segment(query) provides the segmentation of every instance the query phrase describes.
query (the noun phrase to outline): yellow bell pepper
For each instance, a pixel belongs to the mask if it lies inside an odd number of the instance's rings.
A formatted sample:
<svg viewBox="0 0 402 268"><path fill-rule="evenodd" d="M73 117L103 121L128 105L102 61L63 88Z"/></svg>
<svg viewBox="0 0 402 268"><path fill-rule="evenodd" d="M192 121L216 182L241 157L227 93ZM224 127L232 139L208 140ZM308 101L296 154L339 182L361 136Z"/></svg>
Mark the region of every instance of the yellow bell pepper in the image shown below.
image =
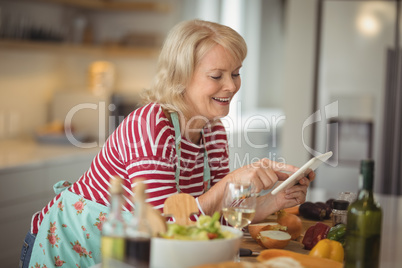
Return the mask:
<svg viewBox="0 0 402 268"><path fill-rule="evenodd" d="M343 262L344 258L344 250L341 243L337 241L328 239L322 239L312 248L309 254L310 256L314 256L319 257L331 259L336 261Z"/></svg>

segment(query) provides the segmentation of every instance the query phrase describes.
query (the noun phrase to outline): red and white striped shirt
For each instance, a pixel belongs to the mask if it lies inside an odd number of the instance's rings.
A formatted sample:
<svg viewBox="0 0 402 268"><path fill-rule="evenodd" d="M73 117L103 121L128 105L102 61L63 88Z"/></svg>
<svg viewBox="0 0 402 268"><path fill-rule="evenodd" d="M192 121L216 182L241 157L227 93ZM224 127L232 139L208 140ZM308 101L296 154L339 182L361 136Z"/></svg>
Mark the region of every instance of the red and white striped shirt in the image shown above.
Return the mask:
<svg viewBox="0 0 402 268"><path fill-rule="evenodd" d="M154 208L162 210L166 199L177 192L176 188L175 173L177 162L175 143L175 134L173 126L165 115L160 105L151 103L140 108L130 113L110 136L99 153L93 160L89 169L70 187L70 191L87 199L109 206L109 181L112 176L120 176L123 180L123 186L125 193L125 203L123 209L127 211L133 211L133 204L131 198L135 184L136 178L144 178L147 189L147 202L154 206ZM180 174L179 185L181 192L197 197L204 193L203 175L204 167L204 144L196 145L183 136L181 143ZM225 129L221 122L217 122L204 128L205 145L208 156L208 161L211 171L211 187L229 173L228 143ZM44 216L61 195L59 194L40 211L33 216L31 231L36 234Z"/></svg>

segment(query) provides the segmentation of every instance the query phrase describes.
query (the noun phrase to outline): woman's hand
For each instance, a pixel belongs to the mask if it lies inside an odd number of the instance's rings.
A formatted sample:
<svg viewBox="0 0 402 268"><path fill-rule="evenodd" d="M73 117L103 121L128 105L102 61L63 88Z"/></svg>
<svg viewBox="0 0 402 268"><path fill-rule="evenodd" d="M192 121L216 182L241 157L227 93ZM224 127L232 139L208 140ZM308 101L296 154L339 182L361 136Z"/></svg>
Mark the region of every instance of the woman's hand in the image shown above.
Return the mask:
<svg viewBox="0 0 402 268"><path fill-rule="evenodd" d="M278 209L279 210L281 209L295 206L305 202L307 193L307 189L310 183L315 177L315 173L311 172L308 177L309 178L305 177L299 180L299 183L285 190L278 193L277 193L276 197L276 201Z"/></svg>
<svg viewBox="0 0 402 268"><path fill-rule="evenodd" d="M232 172L227 175L207 192L200 196L198 200L203 210L206 214L211 215L216 211L221 211L221 201L224 189L226 183L235 180L239 180L252 181L255 186L257 194L258 192L272 188L277 181L282 181L288 178L290 173L297 172L298 168L294 166L272 161L266 158L264 158L257 162L247 165ZM282 205L283 201L281 199L277 202ZM265 210L270 210L270 208L265 208Z"/></svg>
<svg viewBox="0 0 402 268"><path fill-rule="evenodd" d="M247 165L232 172L227 176L229 180L239 180L251 181L255 185L257 193L263 190L271 189L278 180L283 181L289 177L289 173L295 173L298 169L297 167L278 162L273 161L263 157L260 161Z"/></svg>
<svg viewBox="0 0 402 268"><path fill-rule="evenodd" d="M257 206L256 215L253 222L259 222L264 219L269 215L273 213L282 209L299 205L305 202L307 193L307 189L310 184L315 178L315 174L312 170L307 177L301 178L297 184L283 191L278 192L276 195L268 194L264 196L259 197Z"/></svg>

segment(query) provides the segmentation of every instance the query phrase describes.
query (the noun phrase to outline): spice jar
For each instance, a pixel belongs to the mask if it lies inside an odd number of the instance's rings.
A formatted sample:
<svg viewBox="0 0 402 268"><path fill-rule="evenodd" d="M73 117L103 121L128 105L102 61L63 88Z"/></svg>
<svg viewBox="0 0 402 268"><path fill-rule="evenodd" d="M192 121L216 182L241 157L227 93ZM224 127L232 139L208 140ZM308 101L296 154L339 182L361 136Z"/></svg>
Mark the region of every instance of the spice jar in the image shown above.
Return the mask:
<svg viewBox="0 0 402 268"><path fill-rule="evenodd" d="M333 222L333 226L334 226L341 223L346 224L347 222L347 211L349 204L349 202L345 200L334 200L333 203L332 216Z"/></svg>
<svg viewBox="0 0 402 268"><path fill-rule="evenodd" d="M113 63L106 61L96 61L90 64L89 71L89 85L90 91L94 94L98 96L111 94L113 90L115 77L115 67Z"/></svg>

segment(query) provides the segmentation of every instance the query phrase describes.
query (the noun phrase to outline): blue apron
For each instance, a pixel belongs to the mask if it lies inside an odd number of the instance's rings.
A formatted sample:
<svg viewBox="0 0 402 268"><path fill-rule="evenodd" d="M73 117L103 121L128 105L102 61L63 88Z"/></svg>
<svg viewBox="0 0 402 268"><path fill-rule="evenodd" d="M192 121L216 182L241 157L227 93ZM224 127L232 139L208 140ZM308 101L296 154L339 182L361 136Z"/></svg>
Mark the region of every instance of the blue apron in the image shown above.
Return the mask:
<svg viewBox="0 0 402 268"><path fill-rule="evenodd" d="M100 241L103 222L106 220L106 216L109 211L108 207L82 197L67 190L71 184L65 181L55 183L54 190L56 194L62 193L60 197L44 217L35 240L29 264L29 267L75 267L89 267L101 262L101 258ZM177 167L175 172L176 188L179 193L181 192L179 185L180 174L181 142L181 135L179 122L177 113L172 113L171 116L175 131L175 138L176 152L178 159ZM210 171L206 149L204 155L204 174L203 176L204 186L207 191L210 187ZM132 216L131 212L123 211L122 214L124 219L128 222Z"/></svg>

